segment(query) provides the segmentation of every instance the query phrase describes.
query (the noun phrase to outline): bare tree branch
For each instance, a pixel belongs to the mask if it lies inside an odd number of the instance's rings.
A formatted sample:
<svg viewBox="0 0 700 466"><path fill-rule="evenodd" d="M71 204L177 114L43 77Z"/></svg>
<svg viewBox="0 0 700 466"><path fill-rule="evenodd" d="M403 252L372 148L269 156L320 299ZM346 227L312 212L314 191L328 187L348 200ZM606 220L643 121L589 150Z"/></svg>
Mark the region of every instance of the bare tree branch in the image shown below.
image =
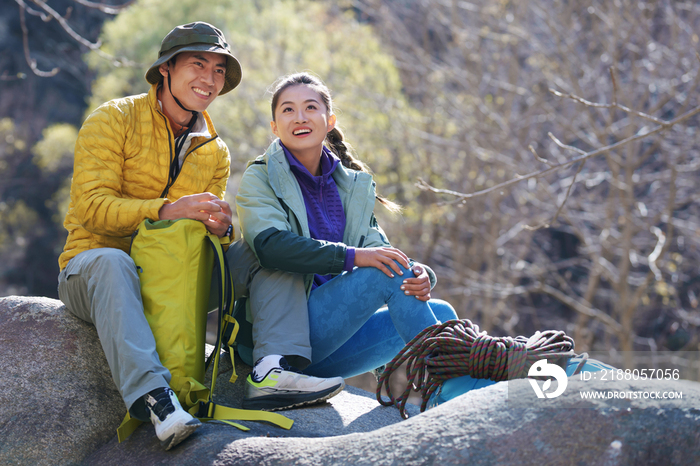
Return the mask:
<svg viewBox="0 0 700 466"><path fill-rule="evenodd" d="M20 14L20 22L23 39L23 47L25 59L33 73L41 77L49 77L54 76L61 70L57 67L55 67L50 71L43 71L38 68L36 61L31 57L28 39L28 31L25 18L25 10L22 6L22 0L17 0L20 4L19 12Z"/></svg>
<svg viewBox="0 0 700 466"><path fill-rule="evenodd" d="M569 94L565 94L550 88L549 92L559 97L563 97L571 99L593 108L618 109L630 114L646 119L658 124L665 124L664 120L659 119L643 112L636 111L629 108L616 102L616 95L615 97L616 89L613 95L613 102L609 104L596 103L592 102L570 93Z"/></svg>
<svg viewBox="0 0 700 466"><path fill-rule="evenodd" d="M74 40L80 44L95 52L101 57L111 61L117 66L128 65L134 65L129 59L115 57L103 51L99 40L93 43L75 31L70 25L67 20L56 11L43 0L15 0L19 6L20 12L20 20L23 37L23 43L25 59L33 73L41 77L48 77L56 75L61 69L55 66L50 72L39 70L36 61L31 58L28 39L29 33L26 23L25 16L25 12L35 16L38 16L45 22L55 19L64 31ZM103 12L107 14L114 15L119 13L132 4L136 0L128 0L123 4L115 6L92 2L88 0L73 0L77 3ZM33 9L28 5L27 1L30 1L40 7L42 11Z"/></svg>
<svg viewBox="0 0 700 466"><path fill-rule="evenodd" d="M544 222L537 226L533 227L528 225L524 226L524 229L531 230L535 230L543 228L549 228L557 219L563 208L570 196L572 189L576 182L576 179L581 172L585 164L584 160L579 166L572 180L567 189L565 196L551 220L548 222Z"/></svg>
<svg viewBox="0 0 700 466"><path fill-rule="evenodd" d="M643 132L637 134L601 148L585 153L579 157L567 161L559 164L551 165L550 168L519 176L515 178L483 190L472 193L463 193L435 188L420 178L418 178L416 185L420 190L433 192L439 194L448 194L456 197L457 199L448 203L456 203L464 201L502 190L507 187L511 186L525 180L541 177L557 170L570 166L574 164L619 148L633 142L643 139L667 129L688 119L700 113L700 106L699 106L670 121L659 120L659 125L650 130Z"/></svg>
<svg viewBox="0 0 700 466"><path fill-rule="evenodd" d="M564 149L572 151L577 153L580 155L586 155L586 152L580 149L570 145L565 144L562 142L557 138L550 132L549 131L548 136L555 144Z"/></svg>
<svg viewBox="0 0 700 466"><path fill-rule="evenodd" d="M622 329L621 325L611 317L601 311L594 308L589 303L585 303L574 299L557 289L546 284L542 284L540 288L541 291L555 298L568 306L572 309L579 313L598 320L617 333Z"/></svg>
<svg viewBox="0 0 700 466"><path fill-rule="evenodd" d="M136 1L134 0L128 0L124 3L120 5L109 5L102 3L98 3L87 0L74 0L75 2L90 8L96 9L110 15L115 15L119 13L128 7Z"/></svg>
<svg viewBox="0 0 700 466"><path fill-rule="evenodd" d="M46 22L50 21L50 17L45 13L41 11L35 10L31 8L27 4L20 0L15 0L21 5L19 6L23 6L27 13L33 16L35 16L40 17L42 21Z"/></svg>
<svg viewBox="0 0 700 466"><path fill-rule="evenodd" d="M101 45L100 41L93 43L88 40L73 30L66 20L57 12L42 0L30 0L39 6L59 23L62 28L66 32L76 41L92 50L98 50ZM21 0L15 0L21 4L25 3Z"/></svg>
<svg viewBox="0 0 700 466"><path fill-rule="evenodd" d="M15 75L8 75L6 71L1 75L0 76L0 81L12 81L24 79L26 78L26 74L22 73L18 73Z"/></svg>
<svg viewBox="0 0 700 466"><path fill-rule="evenodd" d="M528 149L535 157L537 161L545 164L549 166L551 166L551 164L548 160L543 158L538 155L535 149L531 143L528 147Z"/></svg>
<svg viewBox="0 0 700 466"><path fill-rule="evenodd" d="M652 226L651 229L652 233L659 239L653 251L648 257L649 267L654 274L656 281L662 281L662 275L656 263L660 256L666 242L666 237L662 230L656 226Z"/></svg>

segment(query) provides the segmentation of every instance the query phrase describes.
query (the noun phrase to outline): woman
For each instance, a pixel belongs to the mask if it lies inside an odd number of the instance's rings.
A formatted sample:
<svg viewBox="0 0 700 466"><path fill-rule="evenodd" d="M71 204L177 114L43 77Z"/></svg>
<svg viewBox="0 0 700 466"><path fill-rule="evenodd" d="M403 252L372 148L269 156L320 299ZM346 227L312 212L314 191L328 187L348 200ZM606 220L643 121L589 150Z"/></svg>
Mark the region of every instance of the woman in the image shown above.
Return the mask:
<svg viewBox="0 0 700 466"><path fill-rule="evenodd" d="M302 279L308 296L308 336L304 331L290 328L284 338L309 338L311 349L311 363L303 372L320 377L348 377L372 370L388 362L405 344L426 327L458 316L447 302L430 299L430 291L435 282L434 273L426 266L412 262L402 251L391 246L373 214L375 199L391 210L398 210L395 204L376 196L374 183L364 164L353 157L351 148L337 127L329 89L318 79L306 72L281 78L273 93L271 130L278 137L263 155L250 163L243 176L237 197L237 208L242 234L265 268L277 269L296 274ZM271 318L253 315L253 329L256 349L270 337L255 330L258 325L264 328ZM276 364L281 356L269 354ZM260 371L258 379L267 372Z"/></svg>

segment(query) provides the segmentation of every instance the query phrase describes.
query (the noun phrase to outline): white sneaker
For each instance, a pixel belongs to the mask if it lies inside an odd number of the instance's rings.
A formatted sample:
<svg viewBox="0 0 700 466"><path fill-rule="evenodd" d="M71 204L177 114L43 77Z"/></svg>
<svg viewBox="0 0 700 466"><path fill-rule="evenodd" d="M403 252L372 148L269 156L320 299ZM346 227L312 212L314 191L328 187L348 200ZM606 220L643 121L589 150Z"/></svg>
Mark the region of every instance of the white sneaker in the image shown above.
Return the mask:
<svg viewBox="0 0 700 466"><path fill-rule="evenodd" d="M155 427L157 436L166 450L168 450L178 444L189 436L195 430L202 425L200 421L192 416L182 408L177 398L172 389L168 388L162 388L151 391L143 397L152 422Z"/></svg>
<svg viewBox="0 0 700 466"><path fill-rule="evenodd" d="M246 378L246 393L242 402L243 409L255 409L273 411L314 404L327 400L341 392L346 385L342 377L322 378L304 375L297 372L287 364L283 357L278 367L270 369L261 380L257 382L253 377L253 373Z"/></svg>

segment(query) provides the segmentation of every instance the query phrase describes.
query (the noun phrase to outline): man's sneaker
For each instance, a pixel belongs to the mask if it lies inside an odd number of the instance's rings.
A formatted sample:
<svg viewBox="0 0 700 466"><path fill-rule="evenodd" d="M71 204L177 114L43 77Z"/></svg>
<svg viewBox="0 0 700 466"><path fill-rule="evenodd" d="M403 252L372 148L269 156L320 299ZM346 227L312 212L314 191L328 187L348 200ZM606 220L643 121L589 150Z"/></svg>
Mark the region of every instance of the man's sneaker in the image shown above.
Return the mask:
<svg viewBox="0 0 700 466"><path fill-rule="evenodd" d="M253 409L273 411L291 408L323 402L340 393L346 385L342 377L322 378L308 376L298 373L286 363L285 359L281 358L279 366L269 370L260 381L256 381L251 373L246 380L246 393L242 403L243 409Z"/></svg>
<svg viewBox="0 0 700 466"><path fill-rule="evenodd" d="M143 397L152 422L155 427L157 436L166 450L168 450L178 444L186 438L199 427L201 426L201 422L192 416L182 408L174 392L169 388L159 388L150 392Z"/></svg>

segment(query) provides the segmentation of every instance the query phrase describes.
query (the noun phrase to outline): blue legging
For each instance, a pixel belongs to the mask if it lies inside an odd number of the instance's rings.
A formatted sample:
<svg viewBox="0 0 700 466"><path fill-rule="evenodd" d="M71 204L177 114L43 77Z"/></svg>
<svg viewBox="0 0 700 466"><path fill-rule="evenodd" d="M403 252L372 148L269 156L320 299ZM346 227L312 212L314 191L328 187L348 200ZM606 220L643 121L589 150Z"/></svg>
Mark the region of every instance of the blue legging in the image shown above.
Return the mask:
<svg viewBox="0 0 700 466"><path fill-rule="evenodd" d="M458 317L449 303L439 300L421 301L412 296L407 296L400 288L404 278L413 276L412 272L400 266L404 273L391 278L375 267L355 268L351 273L344 273L312 291L308 300L312 363L303 373L323 377L337 376L350 377L369 371L389 362L410 340L428 326Z"/></svg>

